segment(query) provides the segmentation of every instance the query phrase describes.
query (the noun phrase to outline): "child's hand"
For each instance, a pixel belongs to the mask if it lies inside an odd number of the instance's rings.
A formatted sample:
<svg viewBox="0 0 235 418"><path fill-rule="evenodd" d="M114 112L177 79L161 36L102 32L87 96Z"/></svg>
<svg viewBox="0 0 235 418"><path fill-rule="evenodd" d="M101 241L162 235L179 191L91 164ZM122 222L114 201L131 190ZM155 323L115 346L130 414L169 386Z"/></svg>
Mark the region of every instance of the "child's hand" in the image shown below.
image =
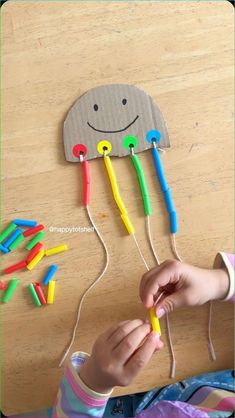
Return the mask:
<svg viewBox="0 0 235 418"><path fill-rule="evenodd" d="M143 276L140 285L140 296L143 303L146 308L152 307L163 291L164 293L156 305L156 313L159 318L176 308L188 306L201 305L211 300L218 299L223 299L227 294L229 286L229 278L226 269L210 270L199 268L176 261L169 260L164 262L159 266L152 269Z"/></svg>
<svg viewBox="0 0 235 418"><path fill-rule="evenodd" d="M138 319L130 321L126 321L114 326L98 337L93 347L91 356L82 367L79 374L81 378L87 386L96 391L102 393L107 393L115 386L128 386L138 374L148 363L154 351L161 349L163 345L157 333L151 331L150 324Z"/></svg>

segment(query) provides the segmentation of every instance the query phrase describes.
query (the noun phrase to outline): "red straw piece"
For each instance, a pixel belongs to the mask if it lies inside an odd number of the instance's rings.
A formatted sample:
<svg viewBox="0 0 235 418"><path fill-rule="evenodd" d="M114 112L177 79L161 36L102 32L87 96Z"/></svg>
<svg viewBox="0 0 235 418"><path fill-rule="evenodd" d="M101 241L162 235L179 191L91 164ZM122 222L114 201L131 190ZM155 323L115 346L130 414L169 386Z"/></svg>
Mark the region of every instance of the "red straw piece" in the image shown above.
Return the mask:
<svg viewBox="0 0 235 418"><path fill-rule="evenodd" d="M27 264L25 260L23 261L22 261L3 270L4 275L5 274L9 274L15 271L22 269L22 268L26 267L26 263Z"/></svg>
<svg viewBox="0 0 235 418"><path fill-rule="evenodd" d="M7 287L6 283L4 281L0 281L0 290L5 290Z"/></svg>
<svg viewBox="0 0 235 418"><path fill-rule="evenodd" d="M27 237L36 233L44 229L44 225L40 224L36 226L27 230L23 233L24 237Z"/></svg>
<svg viewBox="0 0 235 418"><path fill-rule="evenodd" d="M90 199L90 176L89 165L88 161L84 161L82 162L83 174L83 181L84 185L83 196L83 202L85 206L89 205Z"/></svg>
<svg viewBox="0 0 235 418"><path fill-rule="evenodd" d="M26 263L28 264L37 254L41 248L42 248L43 244L39 242L39 243L36 244L30 252L27 258L26 259Z"/></svg>
<svg viewBox="0 0 235 418"><path fill-rule="evenodd" d="M39 283L35 283L34 286L35 289L37 293L39 299L42 305L45 305L47 303L41 287Z"/></svg>

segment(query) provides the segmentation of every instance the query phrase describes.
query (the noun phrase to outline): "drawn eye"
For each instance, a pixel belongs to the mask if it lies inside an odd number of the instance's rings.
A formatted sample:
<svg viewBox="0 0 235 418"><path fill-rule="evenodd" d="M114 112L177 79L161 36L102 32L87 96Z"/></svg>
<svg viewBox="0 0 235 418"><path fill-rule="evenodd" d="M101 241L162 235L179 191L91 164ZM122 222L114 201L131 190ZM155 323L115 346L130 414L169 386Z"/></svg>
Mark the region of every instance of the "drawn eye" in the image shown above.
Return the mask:
<svg viewBox="0 0 235 418"><path fill-rule="evenodd" d="M98 105L96 103L94 106L94 110L97 111L98 111Z"/></svg>
<svg viewBox="0 0 235 418"><path fill-rule="evenodd" d="M122 101L122 104L125 105L126 105L127 101L128 100L124 98Z"/></svg>

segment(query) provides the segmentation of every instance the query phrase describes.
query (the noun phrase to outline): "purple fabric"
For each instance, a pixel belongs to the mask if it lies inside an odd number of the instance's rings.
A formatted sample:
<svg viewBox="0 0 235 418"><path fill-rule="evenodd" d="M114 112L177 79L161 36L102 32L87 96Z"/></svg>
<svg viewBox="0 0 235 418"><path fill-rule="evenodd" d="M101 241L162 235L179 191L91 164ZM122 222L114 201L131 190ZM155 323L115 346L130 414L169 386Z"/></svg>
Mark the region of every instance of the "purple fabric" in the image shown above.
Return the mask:
<svg viewBox="0 0 235 418"><path fill-rule="evenodd" d="M195 408L192 406L183 402L175 401L174 402L168 401L159 401L159 403L155 406L138 414L136 418L193 418L209 418L209 415L205 412Z"/></svg>
<svg viewBox="0 0 235 418"><path fill-rule="evenodd" d="M197 390L197 391L190 399L190 404L193 405L197 405L203 402L206 397L212 392L215 390L213 387L204 387L202 388Z"/></svg>
<svg viewBox="0 0 235 418"><path fill-rule="evenodd" d="M71 405L69 401L67 399L65 395L66 391L66 387L63 381L61 383L61 407L62 411L66 411L67 415L68 413L71 418L74 416L75 416L71 410Z"/></svg>

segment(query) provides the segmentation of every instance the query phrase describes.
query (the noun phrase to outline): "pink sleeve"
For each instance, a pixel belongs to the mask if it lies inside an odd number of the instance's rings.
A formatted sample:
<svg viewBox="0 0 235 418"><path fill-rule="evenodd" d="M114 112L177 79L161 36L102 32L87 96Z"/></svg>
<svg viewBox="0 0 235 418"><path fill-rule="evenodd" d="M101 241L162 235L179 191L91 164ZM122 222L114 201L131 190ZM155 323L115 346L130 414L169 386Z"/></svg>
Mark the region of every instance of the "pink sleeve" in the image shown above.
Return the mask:
<svg viewBox="0 0 235 418"><path fill-rule="evenodd" d="M53 409L52 418L77 418L94 417L99 418L103 417L104 411L111 392L103 394L102 393L98 393L86 386L79 376L79 371L82 366L89 356L87 353L81 352L75 352L66 366L64 375L60 385L55 404Z"/></svg>
<svg viewBox="0 0 235 418"><path fill-rule="evenodd" d="M223 300L226 301L235 302L235 281L234 277L235 263L235 255L233 254L226 253L222 252L219 252L216 256L214 263L214 268L218 268L225 267L228 273L229 279L230 281L229 288L228 292L226 296Z"/></svg>

